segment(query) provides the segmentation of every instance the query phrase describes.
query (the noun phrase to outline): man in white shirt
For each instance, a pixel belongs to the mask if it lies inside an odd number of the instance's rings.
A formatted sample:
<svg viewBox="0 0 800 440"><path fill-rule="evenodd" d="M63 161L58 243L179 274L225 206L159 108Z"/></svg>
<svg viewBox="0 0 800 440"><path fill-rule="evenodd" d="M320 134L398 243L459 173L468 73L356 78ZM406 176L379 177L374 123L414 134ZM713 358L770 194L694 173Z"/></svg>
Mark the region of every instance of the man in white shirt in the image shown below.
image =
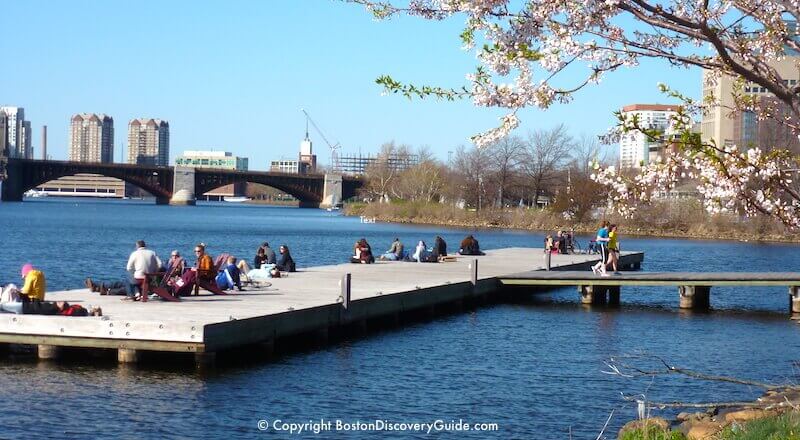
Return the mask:
<svg viewBox="0 0 800 440"><path fill-rule="evenodd" d="M136 250L131 253L126 268L138 289L142 295L142 287L146 278L146 274L156 273L161 267L162 263L154 251L147 249L144 241L140 240L136 242ZM129 292L129 298L133 298L135 292L132 288Z"/></svg>

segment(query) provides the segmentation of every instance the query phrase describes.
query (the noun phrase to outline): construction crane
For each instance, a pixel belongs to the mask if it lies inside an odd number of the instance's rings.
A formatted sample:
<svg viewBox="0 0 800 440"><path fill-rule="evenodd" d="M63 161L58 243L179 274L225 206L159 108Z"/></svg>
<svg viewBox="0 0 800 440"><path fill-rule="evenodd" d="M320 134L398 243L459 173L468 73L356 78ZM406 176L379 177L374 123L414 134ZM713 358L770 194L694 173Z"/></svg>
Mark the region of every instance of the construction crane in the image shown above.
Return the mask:
<svg viewBox="0 0 800 440"><path fill-rule="evenodd" d="M332 171L338 173L340 170L338 156L337 151L342 147L338 141L336 144L331 144L320 129L313 120L310 116L308 112L303 109L300 110L305 114L307 121L307 127L309 122L314 128L328 146L330 150L331 163Z"/></svg>

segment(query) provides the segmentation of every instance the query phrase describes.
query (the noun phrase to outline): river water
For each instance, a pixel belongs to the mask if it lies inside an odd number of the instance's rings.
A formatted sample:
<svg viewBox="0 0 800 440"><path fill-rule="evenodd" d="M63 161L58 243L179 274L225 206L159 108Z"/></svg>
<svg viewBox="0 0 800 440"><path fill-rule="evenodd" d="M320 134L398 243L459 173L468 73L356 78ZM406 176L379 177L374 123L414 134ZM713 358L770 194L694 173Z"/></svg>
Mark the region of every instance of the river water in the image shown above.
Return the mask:
<svg viewBox="0 0 800 440"><path fill-rule="evenodd" d="M595 439L612 413L606 436L614 439L621 424L635 417L635 406L622 400L620 393L644 394L649 401L695 401L752 399L760 394L759 389L671 377L628 379L603 373L608 357L645 351L690 369L763 381L797 383L800 354L800 326L787 318L788 302L786 288L712 288L712 314L679 313L676 288L623 288L621 309L583 308L573 288L423 322L419 322L318 348L292 351L270 361L247 358L226 362L211 372L196 372L181 365L147 364L136 367L119 366L112 360L42 363L23 353L0 359L0 438L96 438L217 438L225 436L256 438L274 433L275 420L298 423L321 419L348 423L375 421L429 423L435 420L498 424L497 432L454 432L452 438ZM132 201L80 201L51 198L0 205L1 283L19 282L19 266L28 261L45 270L49 290L80 288L86 275L104 278L121 273L136 240L143 239L164 258L175 248L188 256L195 242L205 242L213 255L225 250L250 261L259 243L288 244L299 267L344 262L355 240L364 236L376 250L384 250L397 235L409 246L422 238L431 245L435 234L441 234L453 248L467 232L474 232L484 248L541 245L543 234L517 231L470 231L437 227L362 223L357 219L323 211L213 203L195 207L170 207ZM621 229L623 249L645 251L644 271L793 271L800 267L800 253L795 245L664 239L629 239ZM371 432L321 432L320 438L368 438ZM424 438L425 432L381 432L389 438ZM267 420L269 431L258 431L258 420Z"/></svg>

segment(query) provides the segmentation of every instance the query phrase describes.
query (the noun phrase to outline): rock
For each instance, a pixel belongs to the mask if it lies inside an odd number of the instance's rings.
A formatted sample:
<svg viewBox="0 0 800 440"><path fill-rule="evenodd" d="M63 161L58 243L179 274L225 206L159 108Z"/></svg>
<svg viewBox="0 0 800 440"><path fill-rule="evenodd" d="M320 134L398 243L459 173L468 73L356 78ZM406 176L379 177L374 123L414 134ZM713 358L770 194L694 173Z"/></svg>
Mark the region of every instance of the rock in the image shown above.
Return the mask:
<svg viewBox="0 0 800 440"><path fill-rule="evenodd" d="M691 413L685 412L681 412L676 416L676 420L682 422L689 420L692 415Z"/></svg>
<svg viewBox="0 0 800 440"><path fill-rule="evenodd" d="M724 421L727 423L739 422L743 422L758 419L774 414L774 413L766 411L762 409L744 409L740 410L729 412L724 415Z"/></svg>
<svg viewBox="0 0 800 440"><path fill-rule="evenodd" d="M638 430L643 430L647 428L655 427L661 430L666 431L669 427L669 422L663 418L659 417L653 417L651 418L631 421L627 423L621 428L619 432L618 437L622 437L624 433L631 431Z"/></svg>
<svg viewBox="0 0 800 440"><path fill-rule="evenodd" d="M686 435L689 440L704 440L713 438L714 435L722 429L722 425L716 422L710 421L699 421L695 422L692 422L686 431Z"/></svg>

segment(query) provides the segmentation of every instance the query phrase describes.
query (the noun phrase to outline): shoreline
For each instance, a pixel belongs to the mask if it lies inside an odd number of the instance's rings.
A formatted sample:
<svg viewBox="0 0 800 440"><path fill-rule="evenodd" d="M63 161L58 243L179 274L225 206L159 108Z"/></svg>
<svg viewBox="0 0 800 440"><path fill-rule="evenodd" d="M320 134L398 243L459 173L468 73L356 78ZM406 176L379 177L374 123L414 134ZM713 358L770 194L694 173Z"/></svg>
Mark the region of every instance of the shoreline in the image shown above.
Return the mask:
<svg viewBox="0 0 800 440"><path fill-rule="evenodd" d="M472 221L465 221L451 220L445 221L432 218L399 217L379 215L366 216L380 222L415 225L455 227L453 228L468 228L492 230L503 229L532 232L550 232L554 234L559 230L572 230L580 234L593 234L597 230L597 226L588 226L583 224L564 226L566 225L536 225L526 226L476 219ZM621 235L630 237L643 238L683 239L694 240L739 242L748 243L775 243L796 244L800 243L800 234L794 235L784 235L777 238L766 238L748 233L741 233L737 239L730 236L734 233L715 233L699 234L686 231L645 230L636 227L626 228L622 222L622 228ZM351 217L365 216L362 212L355 212L345 207L344 215Z"/></svg>

